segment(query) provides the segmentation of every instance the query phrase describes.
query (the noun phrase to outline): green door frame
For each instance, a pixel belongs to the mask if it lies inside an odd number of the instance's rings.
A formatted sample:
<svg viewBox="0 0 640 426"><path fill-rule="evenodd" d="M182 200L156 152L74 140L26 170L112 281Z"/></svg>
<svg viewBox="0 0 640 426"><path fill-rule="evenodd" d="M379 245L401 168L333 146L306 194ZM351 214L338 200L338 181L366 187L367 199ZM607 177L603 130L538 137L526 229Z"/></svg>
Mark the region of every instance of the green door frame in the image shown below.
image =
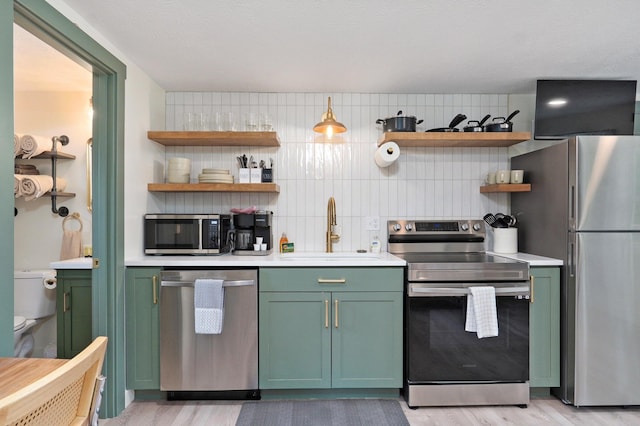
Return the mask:
<svg viewBox="0 0 640 426"><path fill-rule="evenodd" d="M2 0L0 4L0 100L0 140L12 140L13 122L13 23L18 24L61 52L85 66L93 73L93 106L94 110L93 139L93 177L92 240L94 259L100 264L92 270L92 308L93 336L104 335L110 339L102 373L107 377L101 408L102 417L116 417L124 408L125 375L124 356L124 109L124 81L126 77L126 66L67 18L43 0ZM8 184L0 187L0 203L3 207L0 211L0 227L3 231L0 277L3 283L13 283L13 208L13 197ZM0 288L0 355L9 355L13 348L4 342L14 341L8 337L9 312L13 310L13 285ZM13 181L10 174L13 155L9 143L0 144L0 181L7 182Z"/></svg>

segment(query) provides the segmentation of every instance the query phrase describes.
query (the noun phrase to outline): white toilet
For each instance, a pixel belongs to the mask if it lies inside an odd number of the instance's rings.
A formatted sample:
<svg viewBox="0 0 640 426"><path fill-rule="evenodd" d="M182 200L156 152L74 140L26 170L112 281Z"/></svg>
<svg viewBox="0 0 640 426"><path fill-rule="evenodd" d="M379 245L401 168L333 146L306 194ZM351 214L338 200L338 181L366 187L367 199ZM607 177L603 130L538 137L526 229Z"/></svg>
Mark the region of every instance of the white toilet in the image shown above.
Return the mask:
<svg viewBox="0 0 640 426"><path fill-rule="evenodd" d="M14 357L30 357L33 351L34 339L31 330L37 324L55 313L56 303L56 270L32 270L30 271L14 271Z"/></svg>

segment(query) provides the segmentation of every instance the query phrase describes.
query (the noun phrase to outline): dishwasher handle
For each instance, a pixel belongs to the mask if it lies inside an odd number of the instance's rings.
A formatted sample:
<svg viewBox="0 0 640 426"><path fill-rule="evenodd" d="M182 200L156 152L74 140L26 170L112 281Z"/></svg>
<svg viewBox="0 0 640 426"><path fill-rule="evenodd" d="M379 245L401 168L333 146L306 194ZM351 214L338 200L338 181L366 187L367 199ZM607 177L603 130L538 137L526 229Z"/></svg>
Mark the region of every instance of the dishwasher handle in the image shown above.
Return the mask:
<svg viewBox="0 0 640 426"><path fill-rule="evenodd" d="M223 280L223 287L231 287L252 286L256 284L254 280ZM194 287L195 283L192 281L161 281L161 287Z"/></svg>

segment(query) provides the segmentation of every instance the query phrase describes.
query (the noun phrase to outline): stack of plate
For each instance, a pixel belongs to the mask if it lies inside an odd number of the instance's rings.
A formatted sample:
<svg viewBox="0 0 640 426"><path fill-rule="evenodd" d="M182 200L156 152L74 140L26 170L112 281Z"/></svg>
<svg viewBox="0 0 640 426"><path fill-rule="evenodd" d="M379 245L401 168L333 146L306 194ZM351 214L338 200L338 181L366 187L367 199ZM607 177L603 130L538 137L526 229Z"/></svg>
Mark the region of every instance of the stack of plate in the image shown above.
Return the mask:
<svg viewBox="0 0 640 426"><path fill-rule="evenodd" d="M198 175L199 183L233 183L233 176L231 175L229 170L219 169L203 168L202 173Z"/></svg>
<svg viewBox="0 0 640 426"><path fill-rule="evenodd" d="M191 164L191 160L187 158L182 158L177 157L169 159L168 164L167 181L170 183L190 183Z"/></svg>

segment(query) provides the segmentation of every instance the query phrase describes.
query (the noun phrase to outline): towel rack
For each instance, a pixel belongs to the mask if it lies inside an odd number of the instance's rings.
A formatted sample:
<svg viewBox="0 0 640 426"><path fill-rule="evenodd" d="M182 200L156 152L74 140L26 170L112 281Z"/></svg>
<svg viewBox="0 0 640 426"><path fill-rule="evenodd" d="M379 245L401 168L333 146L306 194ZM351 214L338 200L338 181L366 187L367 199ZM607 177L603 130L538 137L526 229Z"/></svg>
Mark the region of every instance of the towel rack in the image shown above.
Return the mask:
<svg viewBox="0 0 640 426"><path fill-rule="evenodd" d="M57 208L56 204L58 195L56 179L57 148L57 142L64 146L66 146L69 142L69 138L65 135L52 137L52 148L51 153L52 171L53 185L50 193L52 206L52 212L62 217L66 217L69 213L69 209L64 206Z"/></svg>
<svg viewBox="0 0 640 426"><path fill-rule="evenodd" d="M72 214L65 217L62 223L62 228L64 232L66 223L70 220L75 220L79 223L79 227L78 231L82 231L83 229L83 223L81 219L80 214L77 212L72 213Z"/></svg>

